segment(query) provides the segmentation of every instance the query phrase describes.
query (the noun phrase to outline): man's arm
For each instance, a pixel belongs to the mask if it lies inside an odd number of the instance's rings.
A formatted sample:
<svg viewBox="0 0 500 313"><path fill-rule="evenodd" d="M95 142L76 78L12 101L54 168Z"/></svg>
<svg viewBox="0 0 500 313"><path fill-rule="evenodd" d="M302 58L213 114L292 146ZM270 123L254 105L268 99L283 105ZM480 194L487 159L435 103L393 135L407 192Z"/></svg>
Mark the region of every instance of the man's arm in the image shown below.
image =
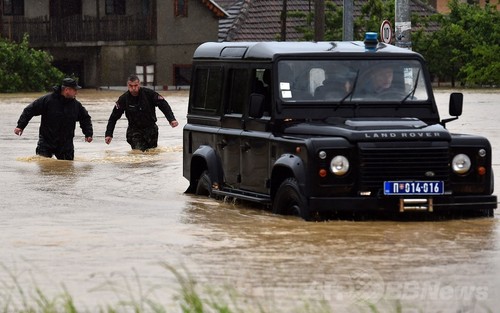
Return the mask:
<svg viewBox="0 0 500 313"><path fill-rule="evenodd" d="M171 127L175 127L179 125L170 106L168 103L161 95L157 94L157 100L156 98L158 108L161 110L169 122L171 126Z"/></svg>
<svg viewBox="0 0 500 313"><path fill-rule="evenodd" d="M14 131L17 135L21 135L24 129L28 124L31 119L35 116L41 115L43 110L43 104L46 97L41 97L30 104L24 108L18 120L17 125Z"/></svg>
<svg viewBox="0 0 500 313"><path fill-rule="evenodd" d="M108 120L107 127L106 126L105 136L108 137L113 137L113 133L115 128L116 122L120 119L124 112L124 105L123 105L119 103L121 102L117 101L114 107Z"/></svg>
<svg viewBox="0 0 500 313"><path fill-rule="evenodd" d="M80 128L81 128L84 135L85 135L87 143L92 141L93 133L93 125L92 127L91 117L88 112L83 105L80 104L79 113L79 118Z"/></svg>
<svg viewBox="0 0 500 313"><path fill-rule="evenodd" d="M123 114L125 110L125 104L122 97L120 97L117 102L116 102L114 107L108 120L108 121L105 133L105 143L108 144L112 141L114 129L115 129L116 122L120 119Z"/></svg>

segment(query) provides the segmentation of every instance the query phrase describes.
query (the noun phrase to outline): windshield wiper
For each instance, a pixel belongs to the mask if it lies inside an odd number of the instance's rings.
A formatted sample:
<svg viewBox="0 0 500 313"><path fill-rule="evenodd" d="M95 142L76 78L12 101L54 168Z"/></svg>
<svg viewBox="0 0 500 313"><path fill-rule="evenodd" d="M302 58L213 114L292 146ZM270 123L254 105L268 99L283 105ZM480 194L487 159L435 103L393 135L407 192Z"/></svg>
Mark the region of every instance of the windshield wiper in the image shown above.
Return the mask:
<svg viewBox="0 0 500 313"><path fill-rule="evenodd" d="M353 83L351 90L340 100L335 109L336 110L338 109L340 105L342 105L345 100L349 97L351 97L350 102L351 100L353 95L356 87L359 75L359 70L360 72L359 68L356 72L356 75L354 80Z"/></svg>
<svg viewBox="0 0 500 313"><path fill-rule="evenodd" d="M414 85L412 89L403 99L400 103L398 107L398 109L400 105L404 104L407 99L411 96L413 99L414 94L415 94L419 79L419 77L421 69L419 69L417 73L416 78Z"/></svg>

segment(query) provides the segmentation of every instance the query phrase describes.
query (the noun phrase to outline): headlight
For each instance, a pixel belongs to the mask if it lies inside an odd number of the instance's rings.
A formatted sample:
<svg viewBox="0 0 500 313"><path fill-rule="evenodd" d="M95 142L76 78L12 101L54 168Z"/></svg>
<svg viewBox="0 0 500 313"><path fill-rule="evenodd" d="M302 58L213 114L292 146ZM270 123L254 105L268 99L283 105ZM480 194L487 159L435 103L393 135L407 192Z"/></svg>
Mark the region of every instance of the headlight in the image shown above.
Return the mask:
<svg viewBox="0 0 500 313"><path fill-rule="evenodd" d="M347 158L343 156L340 155L333 158L330 164L330 169L333 174L340 176L344 175L348 172L349 168L349 162Z"/></svg>
<svg viewBox="0 0 500 313"><path fill-rule="evenodd" d="M467 155L463 154L458 154L453 158L452 163L452 168L454 172L460 175L467 173L470 170L471 166L471 161L469 157Z"/></svg>

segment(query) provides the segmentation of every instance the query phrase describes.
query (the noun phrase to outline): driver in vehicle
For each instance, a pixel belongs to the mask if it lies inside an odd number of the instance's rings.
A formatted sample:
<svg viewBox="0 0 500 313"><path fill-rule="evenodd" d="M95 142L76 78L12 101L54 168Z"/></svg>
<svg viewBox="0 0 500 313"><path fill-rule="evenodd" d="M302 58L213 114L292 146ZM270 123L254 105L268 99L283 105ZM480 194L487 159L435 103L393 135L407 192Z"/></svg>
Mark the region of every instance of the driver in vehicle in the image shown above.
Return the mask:
<svg viewBox="0 0 500 313"><path fill-rule="evenodd" d="M380 94L386 92L391 88L394 74L392 68L388 67L381 69L377 71L373 71L368 82L368 84L365 89L367 93Z"/></svg>

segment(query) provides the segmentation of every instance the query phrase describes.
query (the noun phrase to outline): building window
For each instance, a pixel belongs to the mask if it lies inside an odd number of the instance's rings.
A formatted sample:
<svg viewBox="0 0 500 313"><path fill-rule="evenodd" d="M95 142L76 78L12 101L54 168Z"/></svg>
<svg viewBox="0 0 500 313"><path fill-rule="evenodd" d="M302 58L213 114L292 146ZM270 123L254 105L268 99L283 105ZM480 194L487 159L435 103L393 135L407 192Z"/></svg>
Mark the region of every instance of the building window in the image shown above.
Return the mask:
<svg viewBox="0 0 500 313"><path fill-rule="evenodd" d="M126 13L126 0L105 0L105 14L108 15L125 15Z"/></svg>
<svg viewBox="0 0 500 313"><path fill-rule="evenodd" d="M4 15L24 15L24 0L4 0L3 3L3 9Z"/></svg>
<svg viewBox="0 0 500 313"><path fill-rule="evenodd" d="M155 65L153 64L139 64L137 65L136 66L136 74L139 78L143 86L154 86L155 80L154 81L155 73Z"/></svg>
<svg viewBox="0 0 500 313"><path fill-rule="evenodd" d="M175 16L178 17L187 17L187 5L188 0L174 0L174 8Z"/></svg>

